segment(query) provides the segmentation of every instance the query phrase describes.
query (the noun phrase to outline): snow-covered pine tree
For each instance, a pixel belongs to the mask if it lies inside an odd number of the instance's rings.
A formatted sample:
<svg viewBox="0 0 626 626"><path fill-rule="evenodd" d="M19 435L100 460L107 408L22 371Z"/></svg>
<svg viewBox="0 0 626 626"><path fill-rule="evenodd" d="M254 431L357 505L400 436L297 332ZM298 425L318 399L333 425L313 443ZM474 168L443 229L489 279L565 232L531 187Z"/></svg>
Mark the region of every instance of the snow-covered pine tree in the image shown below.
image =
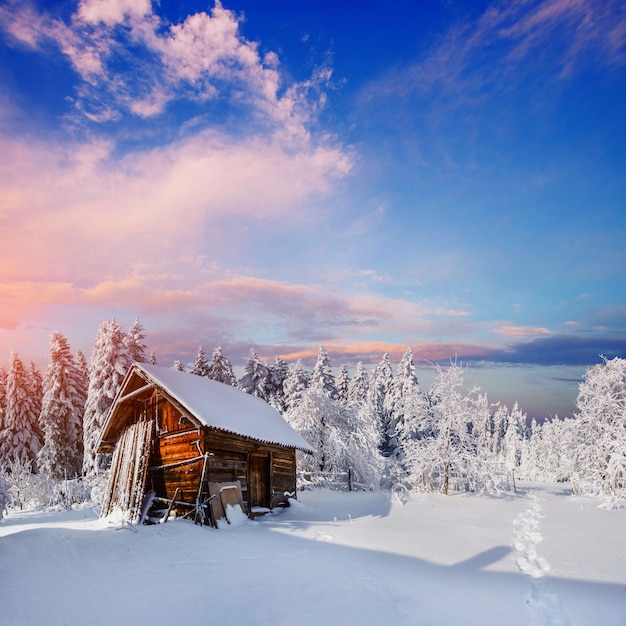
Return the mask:
<svg viewBox="0 0 626 626"><path fill-rule="evenodd" d="M207 359L206 354L202 345L199 345L197 351L196 357L191 367L191 373L200 376L209 377L209 363Z"/></svg>
<svg viewBox="0 0 626 626"><path fill-rule="evenodd" d="M28 371L28 377L29 393L34 402L33 409L36 413L40 412L43 395L43 378L41 373L37 368L34 362L31 359Z"/></svg>
<svg viewBox="0 0 626 626"><path fill-rule="evenodd" d="M151 351L150 354L149 359L149 363L153 365L157 365L157 360L156 355L154 351Z"/></svg>
<svg viewBox="0 0 626 626"><path fill-rule="evenodd" d="M297 452L298 463L297 463L301 484L315 479L314 475L320 472L330 472L343 468L345 457L345 443L341 427L344 417L344 409L338 401L331 398L320 385L313 385L304 390L300 398L285 415L286 421L315 449L313 454Z"/></svg>
<svg viewBox="0 0 626 626"><path fill-rule="evenodd" d="M541 426L534 417L531 422L527 437L522 443L520 474L521 477L528 480L541 480L542 473L541 446Z"/></svg>
<svg viewBox="0 0 626 626"><path fill-rule="evenodd" d="M186 371L184 366L180 360L177 359L173 361L173 362L171 369L182 372Z"/></svg>
<svg viewBox="0 0 626 626"><path fill-rule="evenodd" d="M287 376L283 384L285 409L288 411L296 407L301 400L304 393L310 386L310 372L304 366L300 358L295 362L290 364L288 368Z"/></svg>
<svg viewBox="0 0 626 626"><path fill-rule="evenodd" d="M33 385L23 363L16 352L11 353L6 385L6 405L4 419L4 427L0 434L0 461L5 469L13 463L28 465L36 472L36 458L42 443L42 435L38 422L39 415L37 411L40 406L41 399L33 398L31 394Z"/></svg>
<svg viewBox="0 0 626 626"><path fill-rule="evenodd" d="M2 475L0 473L0 523L3 517L7 510L8 504L10 503L11 499L8 486L5 481Z"/></svg>
<svg viewBox="0 0 626 626"><path fill-rule="evenodd" d="M409 346L405 352L397 368L396 375L392 378L390 386L385 396L383 405L382 444L382 451L385 456L398 459L402 454L401 449L400 432L408 433L409 428L405 427L404 398L415 393L418 386L413 359L412 350Z"/></svg>
<svg viewBox="0 0 626 626"><path fill-rule="evenodd" d="M344 445L342 462L345 469L350 469L353 473L353 480L364 484L367 488L376 489L380 486L380 482L385 464L385 460L380 451L381 438L380 423L377 412L369 400L365 399L360 401L349 402L344 409L341 423L339 424Z"/></svg>
<svg viewBox="0 0 626 626"><path fill-rule="evenodd" d="M281 357L276 356L273 364L268 367L268 375L266 383L266 390L268 403L281 413L285 411L285 402L283 385L288 373L288 367L286 362Z"/></svg>
<svg viewBox="0 0 626 626"><path fill-rule="evenodd" d="M332 372L327 352L324 346L320 346L318 356L311 377L311 387L318 387L332 399L338 399L338 393L335 378Z"/></svg>
<svg viewBox="0 0 626 626"><path fill-rule="evenodd" d="M387 395L390 391L393 379L393 372L389 358L389 354L385 353L380 361L374 368L370 378L368 390L368 400L374 406L379 418L383 435L381 445L381 449L385 455L386 449L385 444L386 440L385 437L386 425L388 421L385 409L385 400Z"/></svg>
<svg viewBox="0 0 626 626"><path fill-rule="evenodd" d="M4 418L6 407L6 393L7 373L4 368L0 367L0 433L4 427Z"/></svg>
<svg viewBox="0 0 626 626"><path fill-rule="evenodd" d="M350 382L350 378L347 365L343 363L340 367L336 380L337 398L342 404L347 405L348 401L348 390Z"/></svg>
<svg viewBox="0 0 626 626"><path fill-rule="evenodd" d="M40 421L44 436L44 443L38 455L38 463L39 471L57 479L77 477L82 471L83 443L82 421L85 401L84 382L72 355L66 338L61 333L53 332L50 341L49 363L45 381Z"/></svg>
<svg viewBox="0 0 626 626"><path fill-rule="evenodd" d="M209 364L209 370L208 377L213 380L235 387L237 387L237 380L231 363L228 358L225 357L221 345L217 345L213 351L211 360Z"/></svg>
<svg viewBox="0 0 626 626"><path fill-rule="evenodd" d="M143 342L145 338L144 329L137 316L126 334L124 339L130 363L136 362L141 363L146 362L146 347Z"/></svg>
<svg viewBox="0 0 626 626"><path fill-rule="evenodd" d="M126 336L118 322L114 319L101 323L94 345L89 366L89 384L84 416L84 450L83 473L87 476L96 474L101 470L105 468L108 462L108 455L101 455L96 452L96 447L99 440L106 415L132 362L125 337Z"/></svg>
<svg viewBox="0 0 626 626"><path fill-rule="evenodd" d="M268 375L268 369L264 362L258 356L254 348L251 348L245 365L243 375L239 382L239 387L242 391L263 399L267 401L266 383Z"/></svg>
<svg viewBox="0 0 626 626"><path fill-rule="evenodd" d="M366 402L368 399L369 379L367 371L363 363L360 360L356 365L354 375L348 386L348 402ZM375 411L377 406L372 405Z"/></svg>
<svg viewBox="0 0 626 626"><path fill-rule="evenodd" d="M501 460L505 469L512 477L514 487L515 476L521 464L522 458L522 449L526 431L526 416L519 407L516 401L511 412L503 422L506 422L506 430L499 446L495 451L496 457ZM502 432L500 427L497 432ZM498 425L498 419L495 424ZM506 407L504 409L506 413Z"/></svg>

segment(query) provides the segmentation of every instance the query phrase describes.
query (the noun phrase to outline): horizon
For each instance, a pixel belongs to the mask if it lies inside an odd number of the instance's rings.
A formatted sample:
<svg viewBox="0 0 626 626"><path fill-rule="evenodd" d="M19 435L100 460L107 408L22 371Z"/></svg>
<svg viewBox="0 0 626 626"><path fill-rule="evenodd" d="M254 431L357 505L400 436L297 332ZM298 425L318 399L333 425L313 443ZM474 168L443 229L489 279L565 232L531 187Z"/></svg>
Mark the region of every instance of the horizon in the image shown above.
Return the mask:
<svg viewBox="0 0 626 626"><path fill-rule="evenodd" d="M209 353L219 343L234 365L241 366L251 346L265 359L312 360L324 344L335 368L361 360L371 368L387 351L395 367L406 347L413 347L416 367L428 378L427 364L455 359L471 365L465 379L477 382L492 402L518 403L531 418L572 415L580 379L602 357L626 357L626 115L626 10L617 0L467 3L430 0L416 5L400 0L359 10L323 0L311 6L277 0L261 6L250 1L167 3L124 0L38 1L22 3L11 0L0 7L0 364L13 350L45 371L50 332L59 331L88 357L101 320L116 318L126 329L137 315L159 362L192 361L199 344Z"/></svg>

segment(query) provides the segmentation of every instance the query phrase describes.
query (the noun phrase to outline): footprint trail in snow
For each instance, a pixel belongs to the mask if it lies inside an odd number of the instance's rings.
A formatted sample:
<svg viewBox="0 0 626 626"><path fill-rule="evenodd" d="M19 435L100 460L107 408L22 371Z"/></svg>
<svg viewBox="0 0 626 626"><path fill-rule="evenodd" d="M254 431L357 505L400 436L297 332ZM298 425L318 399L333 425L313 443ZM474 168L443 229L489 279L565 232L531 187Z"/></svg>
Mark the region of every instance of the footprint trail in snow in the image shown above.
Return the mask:
<svg viewBox="0 0 626 626"><path fill-rule="evenodd" d="M531 507L519 515L513 522L513 540L515 551L515 561L520 571L530 577L530 592L527 599L527 604L530 610L533 624L539 626L573 626L563 612L557 593L550 592L545 576L550 569L550 565L543 556L538 553L537 546L543 538L539 529L539 524L541 517L541 507L538 499L535 495L530 494Z"/></svg>

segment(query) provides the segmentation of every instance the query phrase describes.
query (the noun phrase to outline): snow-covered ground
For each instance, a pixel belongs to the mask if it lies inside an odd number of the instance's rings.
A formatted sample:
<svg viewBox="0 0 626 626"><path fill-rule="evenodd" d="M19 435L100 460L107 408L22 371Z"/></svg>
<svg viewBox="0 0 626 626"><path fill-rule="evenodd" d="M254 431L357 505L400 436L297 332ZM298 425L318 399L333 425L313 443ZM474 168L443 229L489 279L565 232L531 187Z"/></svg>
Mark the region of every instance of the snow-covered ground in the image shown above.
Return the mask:
<svg viewBox="0 0 626 626"><path fill-rule="evenodd" d="M155 526L123 527L98 518L92 508L65 512L11 513L0 525L0 623L7 626L116 624L177 625L223 624L312 625L448 624L513 626L518 624L610 626L626 624L626 510L608 511L598 507L598 500L571 496L565 486L522 483L519 495L500 499L467 495L416 495L404 504L377 493L338 493L324 490L300 493L298 503L278 514L215 531L180 520Z"/></svg>

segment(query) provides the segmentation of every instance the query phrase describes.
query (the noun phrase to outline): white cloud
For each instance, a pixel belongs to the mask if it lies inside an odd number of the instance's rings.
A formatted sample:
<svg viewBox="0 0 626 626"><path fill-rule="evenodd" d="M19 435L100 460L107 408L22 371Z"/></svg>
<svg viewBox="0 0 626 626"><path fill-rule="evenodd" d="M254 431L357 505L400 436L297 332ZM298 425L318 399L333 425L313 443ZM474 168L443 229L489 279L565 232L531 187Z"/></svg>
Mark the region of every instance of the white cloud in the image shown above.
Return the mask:
<svg viewBox="0 0 626 626"><path fill-rule="evenodd" d="M23 45L43 50L46 42L55 42L82 80L76 89L76 110L93 122L111 121L127 111L144 118L154 116L163 112L169 102L179 99L205 100L223 98L252 108L256 115L277 130L300 140L307 139L306 125L324 102L324 95L309 97L331 78L327 67L317 71L310 80L291 85L281 85L278 56L272 51L261 58L256 43L245 39L239 30L240 17L217 2L210 13L200 12L187 16L181 23L169 24L154 12L149 0L82 0L68 24L45 13L37 13L29 7L14 3L8 8L0 9L0 25Z"/></svg>

